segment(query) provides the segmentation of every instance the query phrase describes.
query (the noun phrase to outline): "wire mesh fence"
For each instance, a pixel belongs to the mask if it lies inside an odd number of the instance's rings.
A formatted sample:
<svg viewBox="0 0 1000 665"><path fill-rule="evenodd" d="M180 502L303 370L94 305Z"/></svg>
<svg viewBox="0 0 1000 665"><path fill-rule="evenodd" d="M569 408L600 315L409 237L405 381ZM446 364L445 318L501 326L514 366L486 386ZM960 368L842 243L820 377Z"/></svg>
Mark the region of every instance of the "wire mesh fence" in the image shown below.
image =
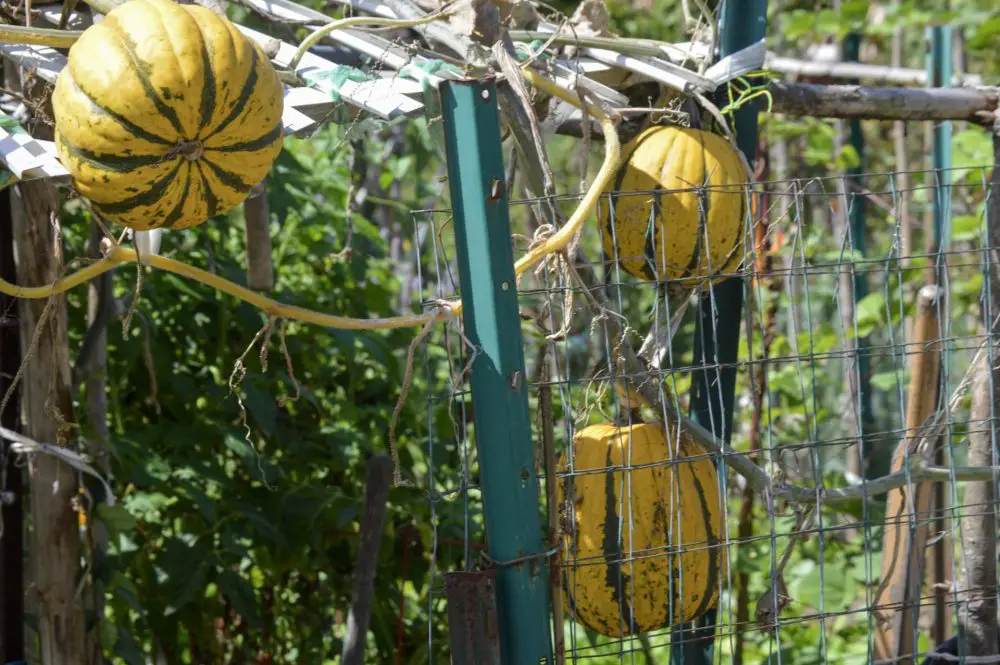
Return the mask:
<svg viewBox="0 0 1000 665"><path fill-rule="evenodd" d="M731 448L715 453L696 444L675 414L690 412L693 376L704 371L711 390L722 390L723 363L694 361L700 306L687 306L689 292L656 275L654 231L642 257L609 254L597 224L589 223L570 250L522 277L518 285L542 509L552 563L560 578L563 634L554 641L568 663L667 663L670 645L699 637L686 621L715 608L714 659L723 662L818 663L884 661L879 642L907 632L922 655L955 633L971 589L964 587L963 527L977 513L995 521L996 502L968 503L964 480L991 478L990 468L970 469L969 437L993 435L992 399L973 416L973 392L994 389L991 380L970 386L982 359L992 356L984 321L993 321L986 215L990 191L985 168L942 173L925 172L761 181L731 195L743 198L742 268L731 275L743 284L743 311L718 311L718 326L740 326ZM415 476L423 479L433 516L432 583L426 596L429 653L447 649L447 635L434 633L444 610L443 573L497 565L485 555L482 505L467 371L474 354L457 323L435 328L422 342L427 384L427 429L422 447L410 443ZM428 308L459 293L451 213L444 209L413 212L417 262L414 296ZM512 201L515 253L522 253L549 232L550 205L568 215L577 199ZM896 586L911 557L922 583L906 597L920 606L904 612ZM699 303L716 303L717 275L687 281ZM681 191L638 192L651 210ZM734 470L733 457L749 458L762 473L754 479ZM632 277L620 268L630 257L646 263L648 278ZM931 217L935 196L947 222L936 231ZM657 404L643 399L652 385L661 399ZM712 244L707 225L700 225L704 248ZM692 239L668 235L665 242L685 243ZM688 193L706 201L706 187Z"/></svg>

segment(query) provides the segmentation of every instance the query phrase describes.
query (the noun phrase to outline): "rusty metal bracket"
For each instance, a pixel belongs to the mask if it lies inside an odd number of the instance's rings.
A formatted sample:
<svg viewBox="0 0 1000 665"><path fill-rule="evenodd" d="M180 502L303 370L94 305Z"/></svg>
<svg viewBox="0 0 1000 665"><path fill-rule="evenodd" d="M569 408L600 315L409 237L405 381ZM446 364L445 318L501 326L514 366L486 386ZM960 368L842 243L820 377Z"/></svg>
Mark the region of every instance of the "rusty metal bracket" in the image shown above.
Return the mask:
<svg viewBox="0 0 1000 665"><path fill-rule="evenodd" d="M496 603L496 569L445 573L445 580L452 665L501 665L500 639Z"/></svg>

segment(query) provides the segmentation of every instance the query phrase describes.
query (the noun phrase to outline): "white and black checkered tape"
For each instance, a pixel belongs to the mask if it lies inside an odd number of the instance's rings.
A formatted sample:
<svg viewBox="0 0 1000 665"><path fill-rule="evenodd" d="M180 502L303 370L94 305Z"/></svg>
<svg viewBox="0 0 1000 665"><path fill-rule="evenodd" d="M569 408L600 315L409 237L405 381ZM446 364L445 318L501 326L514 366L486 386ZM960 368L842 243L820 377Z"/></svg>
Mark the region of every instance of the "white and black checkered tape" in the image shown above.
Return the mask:
<svg viewBox="0 0 1000 665"><path fill-rule="evenodd" d="M54 143L33 138L26 133L16 132L11 133L0 127L0 159L9 171L20 180L67 177L68 173L57 157Z"/></svg>
<svg viewBox="0 0 1000 665"><path fill-rule="evenodd" d="M360 82L349 80L337 82L335 78L318 76L309 87L285 87L285 105L282 120L286 134L296 134L313 129L328 116L335 106L334 98L338 98L365 113L384 119L391 119L401 115L412 116L423 113L419 87L404 79L378 79ZM66 169L62 166L52 142L34 139L25 133L9 132L0 127L0 160L19 180L68 177ZM5 43L0 45L0 55L12 61L52 84L67 62L65 56L52 48ZM336 69L336 65L310 53L304 57L298 69L314 74ZM278 64L287 64L295 50L290 44L280 42ZM240 26L242 31L260 44L272 41L267 35Z"/></svg>

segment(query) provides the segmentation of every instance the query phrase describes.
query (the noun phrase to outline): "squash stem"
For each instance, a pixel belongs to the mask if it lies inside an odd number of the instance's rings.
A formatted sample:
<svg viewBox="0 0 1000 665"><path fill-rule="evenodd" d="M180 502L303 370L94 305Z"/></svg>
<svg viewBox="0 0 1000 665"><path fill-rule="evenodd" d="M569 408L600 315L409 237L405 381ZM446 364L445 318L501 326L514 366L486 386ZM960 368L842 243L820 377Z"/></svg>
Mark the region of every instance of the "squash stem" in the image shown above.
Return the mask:
<svg viewBox="0 0 1000 665"><path fill-rule="evenodd" d="M611 182L620 164L621 152L615 124L611 116L600 107L593 104L585 104L577 97L529 68L523 68L522 73L530 83L547 93L585 110L590 115L600 120L605 141L605 159L595 179L566 224L544 242L539 244L515 263L515 274L520 276L547 256L565 249L595 208L600 197L604 190Z"/></svg>

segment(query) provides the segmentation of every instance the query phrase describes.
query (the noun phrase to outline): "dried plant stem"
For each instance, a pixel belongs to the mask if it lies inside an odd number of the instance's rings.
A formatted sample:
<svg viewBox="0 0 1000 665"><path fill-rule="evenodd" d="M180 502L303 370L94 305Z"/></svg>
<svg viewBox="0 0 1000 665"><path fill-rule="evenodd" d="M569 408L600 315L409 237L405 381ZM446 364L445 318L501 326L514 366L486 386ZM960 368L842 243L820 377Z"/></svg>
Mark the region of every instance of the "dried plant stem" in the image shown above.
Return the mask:
<svg viewBox="0 0 1000 665"><path fill-rule="evenodd" d="M542 355L538 397L539 403L539 416L545 469L549 546L556 549L560 540L557 498L556 464L553 407L549 373L552 345L546 339ZM563 634L563 616L562 587L559 573L561 560L561 550L551 559L550 578L552 593L552 608L553 616L555 665L565 665L565 648Z"/></svg>
<svg viewBox="0 0 1000 665"><path fill-rule="evenodd" d="M417 348L431 332L434 321L429 320L410 343L407 353L404 375L399 397L393 410L388 429L388 440L392 458L393 472L393 486L399 487L404 484L401 474L396 435L396 429L399 417L409 393L412 381L415 353Z"/></svg>

